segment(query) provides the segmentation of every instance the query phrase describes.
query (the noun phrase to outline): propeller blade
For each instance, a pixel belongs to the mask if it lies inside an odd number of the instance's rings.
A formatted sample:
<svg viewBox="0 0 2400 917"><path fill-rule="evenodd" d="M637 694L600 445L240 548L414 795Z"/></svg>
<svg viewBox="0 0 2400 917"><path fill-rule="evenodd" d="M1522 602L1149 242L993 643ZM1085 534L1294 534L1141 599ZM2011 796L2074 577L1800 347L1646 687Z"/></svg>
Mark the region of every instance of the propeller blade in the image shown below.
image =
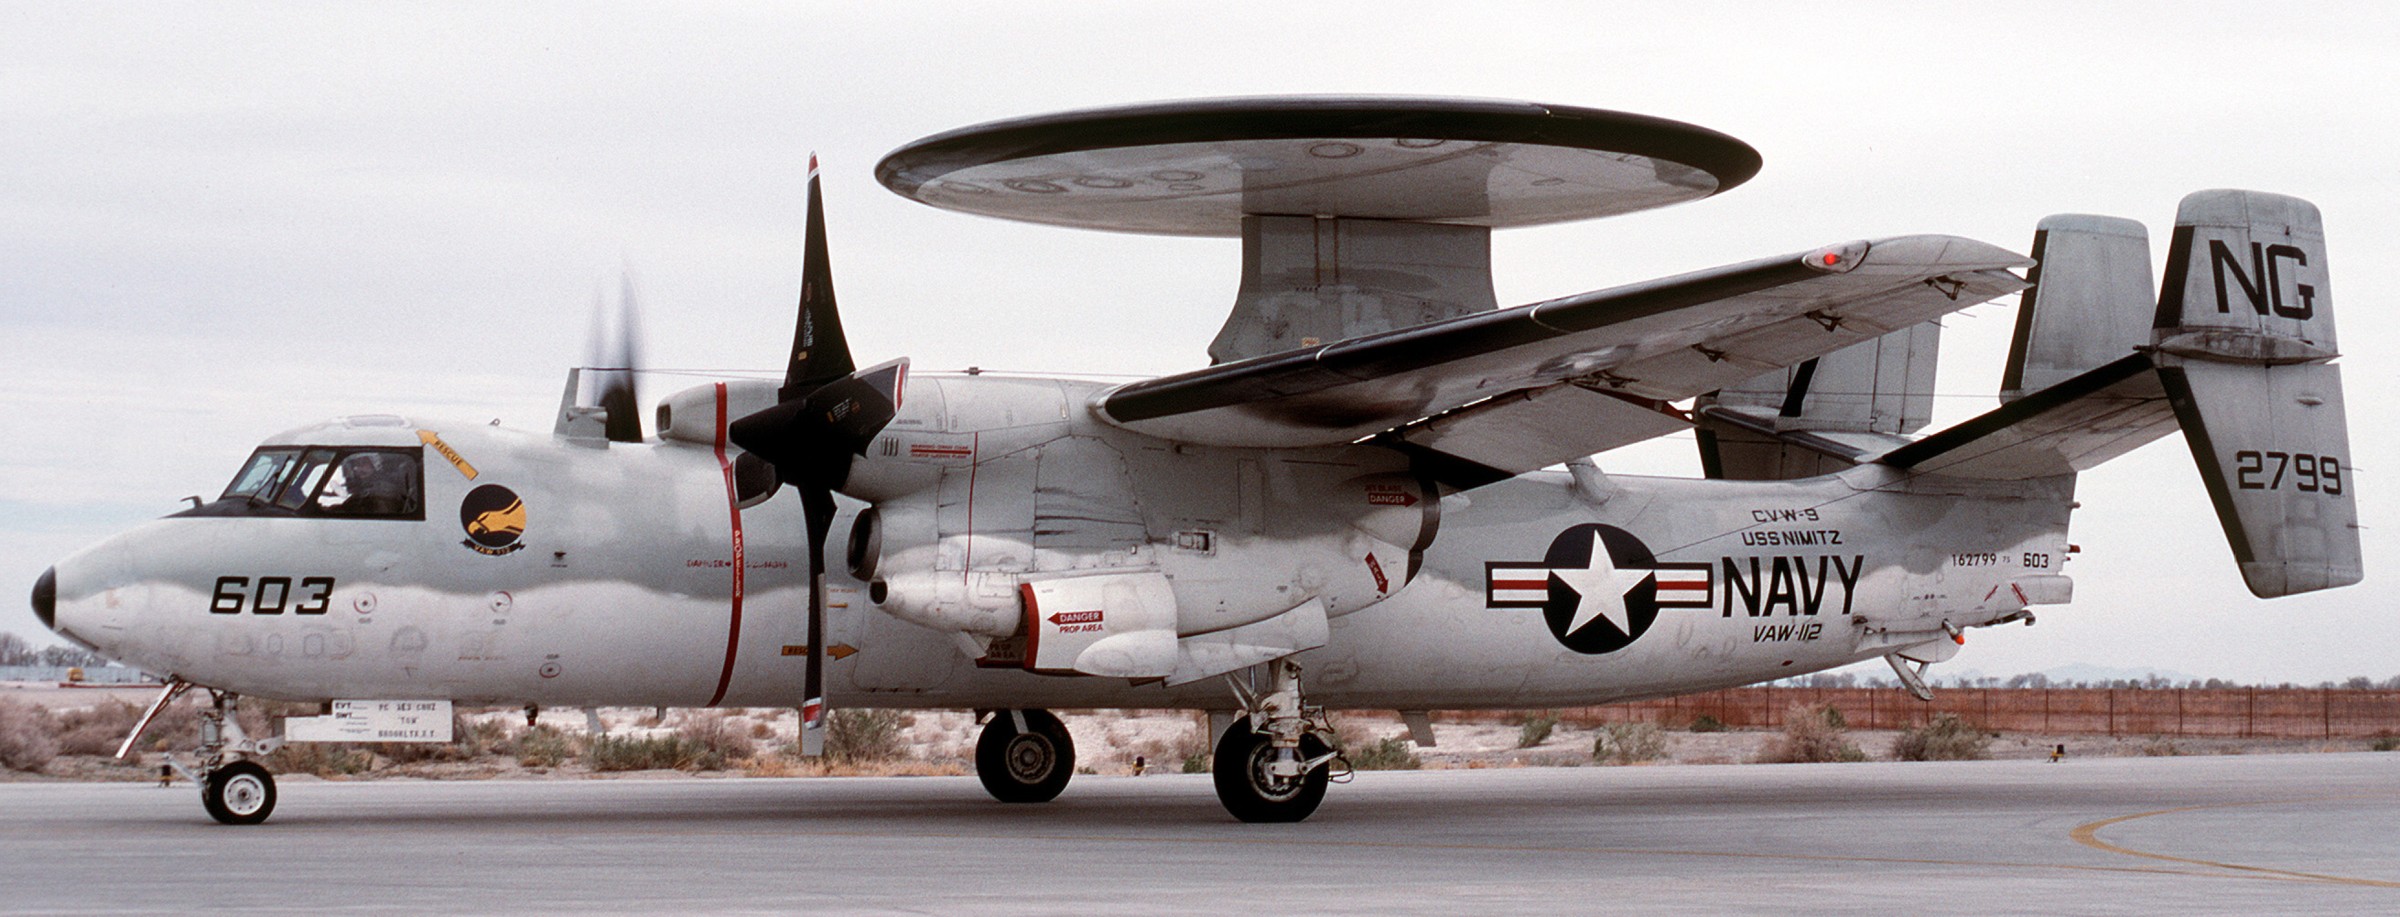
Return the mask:
<svg viewBox="0 0 2400 917"><path fill-rule="evenodd" d="M832 494L846 482L854 457L864 456L874 437L896 416L909 363L903 358L858 371L852 357L835 307L816 158L812 154L808 176L806 230L798 314L792 350L777 405L731 422L726 429L727 440L772 466L778 478L800 491L808 537L810 587L799 743L803 755L821 754L824 739L826 631L825 545L838 509Z"/></svg>
<svg viewBox="0 0 2400 917"><path fill-rule="evenodd" d="M635 373L641 367L638 349L639 319L636 288L632 276L622 274L619 307L615 315L608 351L596 357L603 368L599 384L598 404L606 410L605 435L612 442L638 443L643 440L642 414Z"/></svg>
<svg viewBox="0 0 2400 917"><path fill-rule="evenodd" d="M808 175L804 251L799 306L793 345L780 400L791 401L826 383L851 375L856 369L837 312L826 241L819 172L816 157L811 155Z"/></svg>
<svg viewBox="0 0 2400 917"><path fill-rule="evenodd" d="M609 441L633 443L643 441L641 406L635 379L640 363L638 348L639 323L635 283L629 271L621 276L621 287L616 309L612 310L604 295L595 290L585 364L585 388L595 404L605 410L604 435Z"/></svg>
<svg viewBox="0 0 2400 917"><path fill-rule="evenodd" d="M799 741L801 753L806 756L820 755L823 749L825 708L823 682L826 647L825 620L826 595L824 550L836 509L830 490L801 485L801 493L809 543L810 591L806 628L807 652L803 684Z"/></svg>

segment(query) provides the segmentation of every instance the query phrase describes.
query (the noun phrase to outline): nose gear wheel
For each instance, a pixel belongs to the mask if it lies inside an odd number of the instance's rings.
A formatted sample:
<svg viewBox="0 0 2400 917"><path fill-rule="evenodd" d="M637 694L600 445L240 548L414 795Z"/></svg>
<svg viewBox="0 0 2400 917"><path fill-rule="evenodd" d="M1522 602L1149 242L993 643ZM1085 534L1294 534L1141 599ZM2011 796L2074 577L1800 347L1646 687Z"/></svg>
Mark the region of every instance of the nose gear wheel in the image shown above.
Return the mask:
<svg viewBox="0 0 2400 917"><path fill-rule="evenodd" d="M262 766L252 761L237 761L215 770L202 783L202 803L209 815L219 822L230 825L248 825L262 823L273 811L277 797L273 776Z"/></svg>

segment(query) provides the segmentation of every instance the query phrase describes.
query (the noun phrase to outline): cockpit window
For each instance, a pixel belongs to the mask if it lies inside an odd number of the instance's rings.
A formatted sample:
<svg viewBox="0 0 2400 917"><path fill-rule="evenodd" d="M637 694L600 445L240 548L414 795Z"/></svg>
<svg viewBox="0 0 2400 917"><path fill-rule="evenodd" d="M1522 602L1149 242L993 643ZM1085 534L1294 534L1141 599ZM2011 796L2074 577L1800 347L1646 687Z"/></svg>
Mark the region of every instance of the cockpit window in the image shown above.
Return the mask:
<svg viewBox="0 0 2400 917"><path fill-rule="evenodd" d="M303 507L322 484L337 453L329 449L311 449L303 454L297 466L287 473L282 487L273 500L276 505L286 509L298 510Z"/></svg>
<svg viewBox="0 0 2400 917"><path fill-rule="evenodd" d="M262 498L282 481L285 471L298 453L296 449L261 449L253 455L222 494L221 499Z"/></svg>
<svg viewBox="0 0 2400 917"><path fill-rule="evenodd" d="M417 451L360 450L346 453L334 464L325 483L315 497L317 512L329 515L384 517L421 515L420 474Z"/></svg>
<svg viewBox="0 0 2400 917"><path fill-rule="evenodd" d="M356 447L266 447L253 454L216 502L178 515L310 516L394 519L423 519L422 449L416 448Z"/></svg>

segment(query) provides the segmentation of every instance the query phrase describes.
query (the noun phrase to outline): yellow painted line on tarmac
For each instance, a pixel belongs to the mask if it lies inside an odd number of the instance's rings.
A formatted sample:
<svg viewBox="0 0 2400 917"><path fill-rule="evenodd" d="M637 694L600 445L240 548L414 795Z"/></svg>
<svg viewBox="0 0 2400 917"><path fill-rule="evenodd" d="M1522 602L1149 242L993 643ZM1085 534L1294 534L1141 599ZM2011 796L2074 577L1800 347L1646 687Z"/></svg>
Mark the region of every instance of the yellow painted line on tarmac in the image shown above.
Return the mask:
<svg viewBox="0 0 2400 917"><path fill-rule="evenodd" d="M2274 878L2386 888L2400 888L2400 882L2305 872L2179 856L2135 849L2100 839L2097 833L2102 829L2124 822L2164 815L2209 810L2252 806L2293 804L2365 797L2317 797L2302 799L2268 800L2186 806L2131 814L2094 821L2078 826L2070 831L2070 837L2080 844L2110 853L2206 867Z"/></svg>

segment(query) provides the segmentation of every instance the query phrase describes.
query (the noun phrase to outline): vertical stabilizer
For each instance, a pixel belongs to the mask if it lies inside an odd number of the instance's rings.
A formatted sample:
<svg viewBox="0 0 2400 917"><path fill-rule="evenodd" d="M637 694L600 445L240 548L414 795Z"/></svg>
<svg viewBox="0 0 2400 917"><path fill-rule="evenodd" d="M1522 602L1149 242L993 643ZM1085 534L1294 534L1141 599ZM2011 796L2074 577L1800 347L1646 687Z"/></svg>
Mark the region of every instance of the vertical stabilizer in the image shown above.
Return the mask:
<svg viewBox="0 0 2400 917"><path fill-rule="evenodd" d="M1738 480L1785 480L1831 473L1856 464L1847 452L1873 454L1903 442L1899 435L1916 432L1930 422L1941 326L1925 321L1793 366L1774 370L1702 397L1695 408L1703 467L1709 477Z"/></svg>
<svg viewBox="0 0 2400 917"><path fill-rule="evenodd" d="M2033 285L2022 293L2014 337L2002 380L2001 400L2009 402L2124 357L2151 340L2140 308L2154 301L2148 232L2138 221L2077 213L2048 216L2038 223L2031 254L2037 263L2027 278Z"/></svg>
<svg viewBox="0 0 2400 917"><path fill-rule="evenodd" d="M2357 583L2363 577L2353 478L2340 381L2321 217L2307 201L2259 192L2216 190L2190 194L2181 203L2155 318L2154 347L2163 382L2250 591L2263 598Z"/></svg>

